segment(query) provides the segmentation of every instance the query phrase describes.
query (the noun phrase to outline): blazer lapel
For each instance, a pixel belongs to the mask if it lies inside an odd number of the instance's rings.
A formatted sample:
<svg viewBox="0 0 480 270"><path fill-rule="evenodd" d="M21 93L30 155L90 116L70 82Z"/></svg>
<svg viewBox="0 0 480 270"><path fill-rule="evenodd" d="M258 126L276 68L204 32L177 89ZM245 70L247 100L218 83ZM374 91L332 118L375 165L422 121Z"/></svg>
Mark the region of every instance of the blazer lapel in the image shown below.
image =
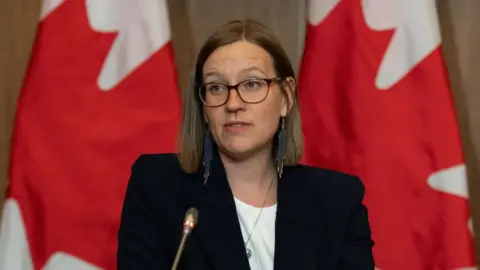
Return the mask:
<svg viewBox="0 0 480 270"><path fill-rule="evenodd" d="M206 251L207 256L213 265L215 269L244 270L250 269L244 245L232 192L228 183L223 165L219 157L215 156L211 166L211 172L207 182L204 186L203 172L198 176L198 180L201 185L198 199L199 203L199 221L196 230Z"/></svg>
<svg viewBox="0 0 480 270"><path fill-rule="evenodd" d="M276 239L275 244L274 269L277 270L302 269L317 269L319 257L321 255L318 251L321 245L326 245L325 225L321 222L324 220L322 210L315 202L315 189L311 187L307 179L300 179L308 176L307 174L303 175L301 171L298 167L285 168L283 177L279 180L277 197L278 203L277 209L276 230L275 235Z"/></svg>

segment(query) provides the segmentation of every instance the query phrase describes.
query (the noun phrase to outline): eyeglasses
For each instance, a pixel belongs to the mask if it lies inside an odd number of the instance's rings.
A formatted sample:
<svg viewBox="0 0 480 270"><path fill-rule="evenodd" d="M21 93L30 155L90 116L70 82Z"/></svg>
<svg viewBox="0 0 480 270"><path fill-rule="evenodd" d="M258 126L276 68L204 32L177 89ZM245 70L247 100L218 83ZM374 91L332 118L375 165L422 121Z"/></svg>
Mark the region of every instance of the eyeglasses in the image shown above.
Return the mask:
<svg viewBox="0 0 480 270"><path fill-rule="evenodd" d="M282 79L278 77L276 78L249 79L234 85L229 85L218 83L206 83L201 87L199 89L199 97L206 106L217 107L226 104L232 89L236 90L242 101L246 103L259 103L266 99L269 92L270 86L273 82L278 82Z"/></svg>

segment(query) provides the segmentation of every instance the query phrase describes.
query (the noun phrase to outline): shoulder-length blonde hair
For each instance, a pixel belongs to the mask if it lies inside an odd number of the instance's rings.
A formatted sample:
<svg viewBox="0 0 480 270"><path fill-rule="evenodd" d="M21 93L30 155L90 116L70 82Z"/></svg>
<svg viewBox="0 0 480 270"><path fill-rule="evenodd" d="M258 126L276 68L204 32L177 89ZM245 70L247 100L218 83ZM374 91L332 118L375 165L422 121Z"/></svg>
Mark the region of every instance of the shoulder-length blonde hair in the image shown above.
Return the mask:
<svg viewBox="0 0 480 270"><path fill-rule="evenodd" d="M187 173L193 173L199 170L202 163L203 147L203 141L207 127L203 117L203 104L200 99L198 89L203 85L203 66L209 56L219 47L239 41L248 41L261 47L271 55L277 76L283 79L290 77L295 78L294 70L290 61L275 35L265 25L253 20L246 20L242 21L236 20L223 25L208 38L199 51L196 62L194 71L191 75L191 82L190 89L183 94L183 106L182 117L178 141L180 150L178 156L181 166ZM303 139L298 102L298 92L295 88L292 94L293 99L293 103L289 112L285 118L285 134L286 140L284 165L294 165L298 163L302 155L303 149ZM285 95L287 95L287 88L281 87ZM277 143L273 144L276 148Z"/></svg>

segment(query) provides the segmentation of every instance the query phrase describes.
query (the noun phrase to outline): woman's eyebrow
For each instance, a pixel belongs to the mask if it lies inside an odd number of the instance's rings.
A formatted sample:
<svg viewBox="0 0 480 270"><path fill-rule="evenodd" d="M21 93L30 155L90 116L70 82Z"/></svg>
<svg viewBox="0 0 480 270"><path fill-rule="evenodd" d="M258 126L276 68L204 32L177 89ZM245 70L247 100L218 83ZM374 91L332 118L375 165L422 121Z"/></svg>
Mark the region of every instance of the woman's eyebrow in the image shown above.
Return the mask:
<svg viewBox="0 0 480 270"><path fill-rule="evenodd" d="M241 76L242 75L252 72L258 72L265 76L267 76L267 75L261 68L254 66L252 67L251 67L244 69L241 71L240 72Z"/></svg>
<svg viewBox="0 0 480 270"><path fill-rule="evenodd" d="M266 77L268 76L261 68L254 66L253 67L249 67L244 69L239 72L239 76L252 75L249 73L259 73L264 76ZM213 71L206 71L203 75L203 80L206 80L213 77L215 79L223 79L225 78L224 74L221 73L215 70L211 70Z"/></svg>
<svg viewBox="0 0 480 270"><path fill-rule="evenodd" d="M222 74L216 71L207 71L209 72L205 72L203 75L204 80L205 79L211 77L222 77Z"/></svg>

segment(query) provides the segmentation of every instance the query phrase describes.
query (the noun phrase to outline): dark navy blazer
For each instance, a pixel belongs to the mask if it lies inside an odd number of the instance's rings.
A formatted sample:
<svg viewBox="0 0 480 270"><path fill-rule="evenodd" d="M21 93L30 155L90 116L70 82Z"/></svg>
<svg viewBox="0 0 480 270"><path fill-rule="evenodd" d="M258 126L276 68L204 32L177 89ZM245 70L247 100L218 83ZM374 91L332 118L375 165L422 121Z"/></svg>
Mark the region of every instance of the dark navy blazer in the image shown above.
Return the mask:
<svg viewBox="0 0 480 270"><path fill-rule="evenodd" d="M181 239L182 225L186 210L191 207L196 207L199 211L198 225L192 232L187 240L180 264L178 269L191 270L215 269L220 270L250 270L246 254L233 196L228 184L224 168L218 156L214 158L209 179L204 186L203 171L193 174L183 172L175 154L152 154L140 156L134 164L125 197L118 236L117 270L169 270L171 266ZM334 171L301 165L285 167L283 177L279 180L277 195L278 200L275 235L274 270L308 270L312 269L333 270L374 270L374 265L372 251L373 243L366 209L362 201L364 194L364 187L361 181L356 177Z"/></svg>

